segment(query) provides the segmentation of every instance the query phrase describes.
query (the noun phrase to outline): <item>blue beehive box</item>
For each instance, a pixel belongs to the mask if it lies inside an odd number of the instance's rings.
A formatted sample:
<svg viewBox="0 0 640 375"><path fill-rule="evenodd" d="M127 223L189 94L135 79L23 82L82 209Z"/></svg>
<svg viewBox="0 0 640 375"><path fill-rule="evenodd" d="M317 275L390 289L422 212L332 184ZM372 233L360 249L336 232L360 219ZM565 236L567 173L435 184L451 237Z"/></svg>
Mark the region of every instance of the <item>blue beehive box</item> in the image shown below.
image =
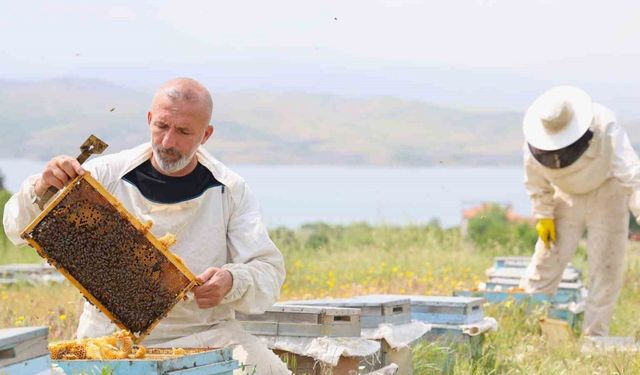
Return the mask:
<svg viewBox="0 0 640 375"><path fill-rule="evenodd" d="M423 336L423 342L436 342L442 345L453 346L467 355L473 358L478 358L482 356L482 349L485 338L485 334L481 334L472 336L464 332L462 327L458 325L432 324L431 330Z"/></svg>
<svg viewBox="0 0 640 375"><path fill-rule="evenodd" d="M548 316L551 318L563 320L567 322L571 327L575 329L579 328L582 322L582 318L583 314L581 313L575 313L567 308L561 307L556 307L552 306L548 312Z"/></svg>
<svg viewBox="0 0 640 375"><path fill-rule="evenodd" d="M448 324L457 325L474 323L484 319L483 305L485 298L477 297L448 296L398 295L390 295L398 298L409 298L411 302L411 315L412 319L429 323Z"/></svg>
<svg viewBox="0 0 640 375"><path fill-rule="evenodd" d="M531 260L531 256L500 256L494 258L494 268L526 268ZM570 262L566 268L576 270L574 266Z"/></svg>
<svg viewBox="0 0 640 375"><path fill-rule="evenodd" d="M509 292L505 291L477 290L457 290L453 292L455 296L478 297L483 297L488 303L500 303L511 299L519 303L535 304L542 303L551 303L552 299L550 295L539 293Z"/></svg>
<svg viewBox="0 0 640 375"><path fill-rule="evenodd" d="M532 257L526 256L501 256L494 258L494 268L502 268L506 267L515 268L526 268Z"/></svg>
<svg viewBox="0 0 640 375"><path fill-rule="evenodd" d="M579 327L581 313L575 313L563 306L572 301L565 295L557 296L550 296L546 294L538 293L511 292L493 291L476 291L458 290L453 293L458 296L481 296L491 303L500 303L508 300L512 300L518 303L525 304L528 308L545 303L550 305L548 316L552 318L561 319L567 321L569 325L575 328Z"/></svg>
<svg viewBox="0 0 640 375"><path fill-rule="evenodd" d="M562 303L577 302L582 299L582 291L583 287L581 282L571 283L567 283L561 282L558 287L555 294L546 299L553 303ZM519 280L513 279L493 279L486 282L486 291L499 292L506 294L505 300L512 294L517 294L515 293L510 293L509 290L514 288L518 288L519 284ZM484 297L490 302L494 302L487 297ZM539 295L543 293L535 293ZM533 300L539 300L537 298Z"/></svg>
<svg viewBox="0 0 640 375"><path fill-rule="evenodd" d="M439 324L432 324L431 330L425 335L425 339L432 341L440 340L444 339L450 342L463 343L469 343L475 340L482 340L483 335L471 336L463 332L463 328L457 325Z"/></svg>
<svg viewBox="0 0 640 375"><path fill-rule="evenodd" d="M525 276L526 270L525 268L506 267L497 268L493 267L486 270L486 274L490 280L493 279L514 279L519 281L521 279ZM562 282L567 283L575 283L581 281L581 273L573 268L566 268L563 272L561 279Z"/></svg>
<svg viewBox="0 0 640 375"><path fill-rule="evenodd" d="M21 327L17 328L0 329L0 374L10 374L15 375L30 374L34 374L48 370L50 367L50 360L47 345L48 327Z"/></svg>
<svg viewBox="0 0 640 375"><path fill-rule="evenodd" d="M146 358L140 359L105 360L55 360L54 363L68 374L100 374L105 368L110 374L117 375L133 374L156 375L232 375L234 370L240 367L237 360L232 359L232 348L217 349L209 348L184 348L186 355L172 355L172 348L148 348Z"/></svg>

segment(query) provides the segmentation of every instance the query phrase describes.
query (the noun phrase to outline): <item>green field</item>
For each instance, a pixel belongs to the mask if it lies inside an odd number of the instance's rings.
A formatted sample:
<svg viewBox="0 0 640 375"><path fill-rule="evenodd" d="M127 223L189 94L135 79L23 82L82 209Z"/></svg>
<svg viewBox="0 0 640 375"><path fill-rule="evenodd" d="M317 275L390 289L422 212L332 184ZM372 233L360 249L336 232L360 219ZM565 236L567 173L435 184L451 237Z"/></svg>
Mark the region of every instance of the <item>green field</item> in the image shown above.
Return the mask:
<svg viewBox="0 0 640 375"><path fill-rule="evenodd" d="M475 240L477 244L462 239L457 229L442 229L436 225L395 227L354 224L347 226L332 226L313 223L294 230L279 228L271 231L272 237L286 257L287 277L280 300L328 297L341 297L370 293L449 295L456 289L472 288L484 279L484 270L490 266L494 256L525 252L521 237L530 240L516 230L496 242ZM472 358L464 348L451 348L437 344L423 344L413 348L415 374L438 374L445 367L455 374L626 374L640 373L639 356L625 353L585 354L580 353L579 338L560 347L547 344L539 332L538 319L545 313L541 309L527 316L519 305L508 302L500 305L485 306L485 315L495 317L500 323L499 331L487 335L481 353ZM83 300L77 290L68 284L48 286L17 285L0 287L0 327L47 325L51 327L50 340L72 338ZM612 324L611 334L618 336L637 336L640 331L640 246L632 244L629 250L624 289L619 301ZM2 263L39 260L30 249L10 248L0 248ZM584 251L579 251L573 263L585 270Z"/></svg>

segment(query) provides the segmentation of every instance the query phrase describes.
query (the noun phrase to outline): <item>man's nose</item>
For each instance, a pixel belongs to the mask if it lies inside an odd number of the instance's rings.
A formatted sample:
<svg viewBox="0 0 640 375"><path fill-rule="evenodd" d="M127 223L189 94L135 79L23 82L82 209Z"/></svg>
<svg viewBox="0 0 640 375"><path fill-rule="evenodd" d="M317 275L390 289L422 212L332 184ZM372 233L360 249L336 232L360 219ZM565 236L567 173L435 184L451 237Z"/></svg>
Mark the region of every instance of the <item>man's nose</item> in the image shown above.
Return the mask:
<svg viewBox="0 0 640 375"><path fill-rule="evenodd" d="M165 148L170 148L175 146L175 139L176 135L173 129L169 129L164 135L162 141L162 147Z"/></svg>

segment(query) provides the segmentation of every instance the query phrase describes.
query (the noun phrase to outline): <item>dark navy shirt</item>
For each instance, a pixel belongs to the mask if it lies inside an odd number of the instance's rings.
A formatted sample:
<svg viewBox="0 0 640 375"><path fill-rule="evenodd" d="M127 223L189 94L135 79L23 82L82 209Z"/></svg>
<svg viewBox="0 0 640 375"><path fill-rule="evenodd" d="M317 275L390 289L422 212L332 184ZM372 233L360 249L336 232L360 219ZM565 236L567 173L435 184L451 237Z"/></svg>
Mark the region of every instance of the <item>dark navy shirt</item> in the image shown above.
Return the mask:
<svg viewBox="0 0 640 375"><path fill-rule="evenodd" d="M210 170L198 163L195 169L187 175L180 177L173 177L162 174L153 167L150 159L143 163L125 175L123 179L137 187L143 196L149 200L158 203L178 203L200 197L207 189L223 185L216 180Z"/></svg>

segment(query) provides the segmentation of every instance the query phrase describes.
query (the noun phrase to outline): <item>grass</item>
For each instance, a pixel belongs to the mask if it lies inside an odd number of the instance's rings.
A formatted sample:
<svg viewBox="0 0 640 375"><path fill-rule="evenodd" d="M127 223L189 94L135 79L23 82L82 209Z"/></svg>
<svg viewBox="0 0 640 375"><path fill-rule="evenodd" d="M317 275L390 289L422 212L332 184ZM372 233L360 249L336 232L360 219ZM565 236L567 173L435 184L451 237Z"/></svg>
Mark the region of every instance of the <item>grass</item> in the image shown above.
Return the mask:
<svg viewBox="0 0 640 375"><path fill-rule="evenodd" d="M490 266L494 256L513 253L512 244L498 242L480 249L462 239L457 229L441 229L437 225L392 227L357 224L346 226L330 226L323 224L311 224L295 230L281 228L272 230L272 237L284 254L287 268L287 278L282 290L281 300L350 296L359 294L382 293L449 295L456 289L472 288L485 278L484 270ZM544 313L540 309L528 314L516 303L485 306L485 315L495 317L500 323L499 331L486 335L480 356L472 358L464 350L435 343L423 343L413 348L415 374L440 374L445 367L452 374L640 374L640 357L632 354L612 353L598 355L581 353L578 341L559 347L549 346L540 335L537 320ZM73 336L83 300L75 288L67 284L44 287L25 285L0 286L0 327L47 325L51 327L50 340L67 339ZM611 327L611 336L638 336L640 329L640 245L633 243L629 249L624 288L617 305ZM40 259L23 249L0 248L1 262L31 261ZM573 263L586 271L584 251L580 250Z"/></svg>
<svg viewBox="0 0 640 375"><path fill-rule="evenodd" d="M4 241L0 237L0 265L6 264L23 263L38 263L43 262L43 260L32 247L17 247L12 244L9 240Z"/></svg>

